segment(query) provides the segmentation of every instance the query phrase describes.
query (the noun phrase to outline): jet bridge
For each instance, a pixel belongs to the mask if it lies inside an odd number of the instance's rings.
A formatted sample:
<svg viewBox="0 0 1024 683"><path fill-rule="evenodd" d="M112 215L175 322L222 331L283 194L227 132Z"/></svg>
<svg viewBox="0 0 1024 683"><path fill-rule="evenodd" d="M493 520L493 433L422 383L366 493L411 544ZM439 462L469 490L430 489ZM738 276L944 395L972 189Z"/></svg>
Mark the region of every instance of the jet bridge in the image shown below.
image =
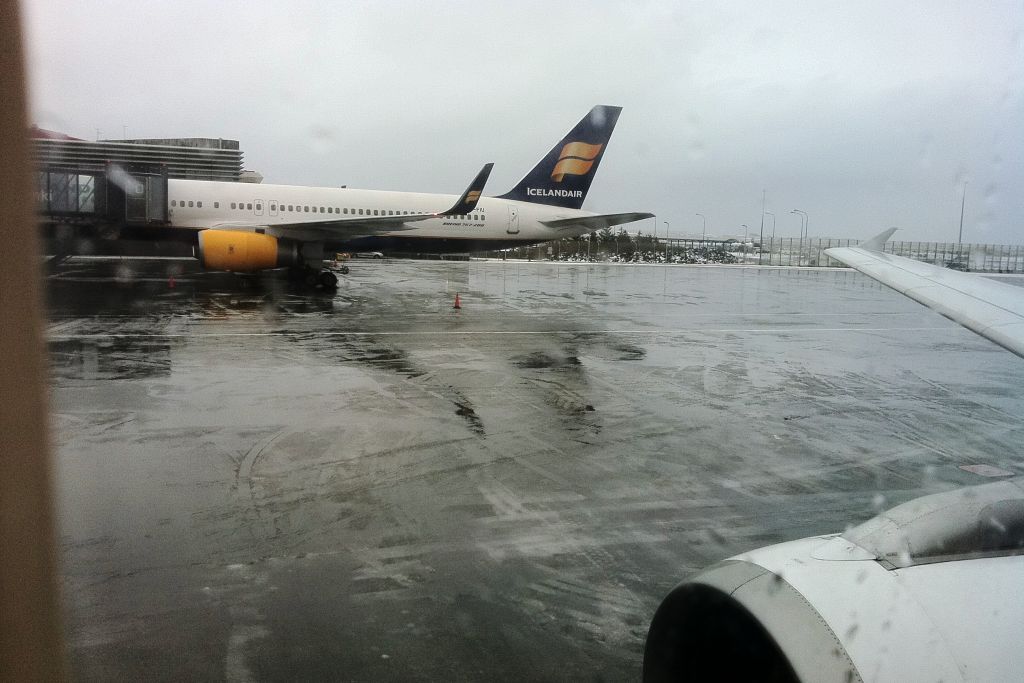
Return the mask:
<svg viewBox="0 0 1024 683"><path fill-rule="evenodd" d="M168 173L165 165L133 165L108 163L101 171L52 166L40 168L37 173L38 210L43 223L48 225L71 224L94 227L99 232L118 234L123 227L163 226L168 223Z"/></svg>

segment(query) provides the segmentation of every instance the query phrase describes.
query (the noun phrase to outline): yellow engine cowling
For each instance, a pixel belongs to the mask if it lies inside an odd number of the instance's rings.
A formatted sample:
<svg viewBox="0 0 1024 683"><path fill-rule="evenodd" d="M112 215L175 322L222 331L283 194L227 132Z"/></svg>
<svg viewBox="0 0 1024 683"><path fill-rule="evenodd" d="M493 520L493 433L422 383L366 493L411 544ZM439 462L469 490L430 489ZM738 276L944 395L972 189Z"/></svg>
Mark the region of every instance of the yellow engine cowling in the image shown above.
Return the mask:
<svg viewBox="0 0 1024 683"><path fill-rule="evenodd" d="M274 237L260 233L225 230L204 230L199 232L197 256L204 268L237 272L249 272L301 264L297 244L293 242L281 241Z"/></svg>

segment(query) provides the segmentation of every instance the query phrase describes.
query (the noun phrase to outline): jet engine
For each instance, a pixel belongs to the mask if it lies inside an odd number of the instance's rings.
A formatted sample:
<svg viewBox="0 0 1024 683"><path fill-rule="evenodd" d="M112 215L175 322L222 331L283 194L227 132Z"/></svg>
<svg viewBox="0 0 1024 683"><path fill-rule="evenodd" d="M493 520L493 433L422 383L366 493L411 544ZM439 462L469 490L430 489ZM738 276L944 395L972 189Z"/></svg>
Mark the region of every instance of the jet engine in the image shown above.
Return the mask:
<svg viewBox="0 0 1024 683"><path fill-rule="evenodd" d="M286 240L280 240L275 237L259 233L227 230L210 230L199 231L198 240L197 257L206 269L240 272L252 272L260 270L302 265L301 251L297 242Z"/></svg>
<svg viewBox="0 0 1024 683"><path fill-rule="evenodd" d="M713 680L807 681L988 681L1017 680L1024 669L1024 650L1019 639L1024 618L1024 477L922 497L900 505L842 534L809 538L759 549L717 564L674 588L659 607L651 623L645 647L643 671L644 681Z"/></svg>

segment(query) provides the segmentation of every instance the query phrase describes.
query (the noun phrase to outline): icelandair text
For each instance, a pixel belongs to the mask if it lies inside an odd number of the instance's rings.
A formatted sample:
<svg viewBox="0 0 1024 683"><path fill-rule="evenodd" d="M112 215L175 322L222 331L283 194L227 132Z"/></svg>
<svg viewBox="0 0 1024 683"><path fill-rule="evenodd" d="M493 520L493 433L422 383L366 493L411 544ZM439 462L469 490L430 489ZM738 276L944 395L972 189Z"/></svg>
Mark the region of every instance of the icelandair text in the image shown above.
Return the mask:
<svg viewBox="0 0 1024 683"><path fill-rule="evenodd" d="M578 190L547 189L541 188L527 188L526 192L528 196L553 197L581 198L583 195L582 191Z"/></svg>

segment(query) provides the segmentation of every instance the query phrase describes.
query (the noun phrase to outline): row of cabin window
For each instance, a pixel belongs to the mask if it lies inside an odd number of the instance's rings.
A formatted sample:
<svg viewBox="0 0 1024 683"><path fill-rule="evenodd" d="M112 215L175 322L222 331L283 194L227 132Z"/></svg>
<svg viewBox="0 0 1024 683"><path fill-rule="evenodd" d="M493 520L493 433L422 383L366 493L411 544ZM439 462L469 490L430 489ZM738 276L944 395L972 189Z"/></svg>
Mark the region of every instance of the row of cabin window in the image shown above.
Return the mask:
<svg viewBox="0 0 1024 683"><path fill-rule="evenodd" d="M327 213L339 213L357 215L357 209L353 208L321 207L312 206L312 212ZM287 205L281 204L280 211L310 212L311 206ZM410 211L379 210L373 209L372 215L391 215L409 215ZM231 202L231 209L248 210L253 210L253 203ZM185 200L171 200L171 207L179 206L186 207ZM463 216L452 216L448 218L468 218L472 220L481 220L479 216L474 215L469 217ZM371 210L367 209L358 209L358 215L371 215ZM202 208L202 200L195 201L195 208ZM193 208L194 202L190 200L187 204L188 208ZM278 206L271 203L270 210L277 210ZM256 210L262 210L262 204L256 203ZM214 201L214 208L219 208L219 201Z"/></svg>

